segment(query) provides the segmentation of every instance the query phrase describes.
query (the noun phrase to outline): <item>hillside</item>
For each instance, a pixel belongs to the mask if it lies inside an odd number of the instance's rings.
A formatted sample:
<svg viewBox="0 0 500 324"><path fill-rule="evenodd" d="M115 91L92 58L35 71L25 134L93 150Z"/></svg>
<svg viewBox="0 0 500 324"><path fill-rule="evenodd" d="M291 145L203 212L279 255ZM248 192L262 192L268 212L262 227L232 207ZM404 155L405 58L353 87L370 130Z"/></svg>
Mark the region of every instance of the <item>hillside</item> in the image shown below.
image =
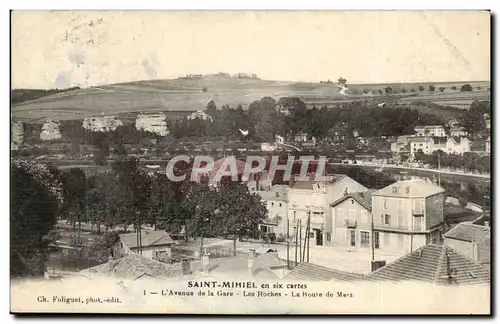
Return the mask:
<svg viewBox="0 0 500 324"><path fill-rule="evenodd" d="M133 112L140 112L161 111L176 114L183 112L204 109L210 100L214 100L217 105L228 105L235 108L239 105L245 108L252 102L267 96L277 99L281 97L293 96L302 98L310 106L314 104L318 107L325 104L329 105L357 100L379 101L388 99L397 100L417 100L422 97L421 101L430 102L434 101L433 97L447 94L446 98L442 97L438 100L450 102L456 96L464 96L461 92L453 91L437 94L427 92L415 93L409 91L418 86L401 84L389 85L385 84L375 85L353 85L349 86L350 95L346 97L340 94L337 86L329 84L298 82L272 81L256 79L219 77L203 77L203 78L142 81L101 86L63 92L20 103L13 102L12 111L12 118L16 120L23 120L33 122L41 121L47 118L65 120L83 119L90 116L113 115L121 115ZM396 92L403 88L408 87L407 93L398 93L391 96L380 96L378 91L388 86L392 86ZM478 95L474 92L469 92L465 100ZM481 91L482 97L486 91ZM480 85L485 86L483 81ZM446 85L451 88L450 83ZM436 88L440 85L436 83Z"/></svg>

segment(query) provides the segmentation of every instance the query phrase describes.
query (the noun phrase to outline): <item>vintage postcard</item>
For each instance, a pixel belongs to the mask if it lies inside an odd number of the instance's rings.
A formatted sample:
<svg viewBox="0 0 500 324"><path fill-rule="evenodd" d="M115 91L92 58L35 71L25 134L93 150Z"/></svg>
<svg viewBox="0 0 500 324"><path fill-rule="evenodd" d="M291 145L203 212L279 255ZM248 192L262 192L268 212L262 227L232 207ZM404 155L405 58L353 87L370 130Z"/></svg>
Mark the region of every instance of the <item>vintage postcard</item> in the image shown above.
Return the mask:
<svg viewBox="0 0 500 324"><path fill-rule="evenodd" d="M10 257L11 313L242 314L490 314L491 154L490 11L11 11L11 92Z"/></svg>

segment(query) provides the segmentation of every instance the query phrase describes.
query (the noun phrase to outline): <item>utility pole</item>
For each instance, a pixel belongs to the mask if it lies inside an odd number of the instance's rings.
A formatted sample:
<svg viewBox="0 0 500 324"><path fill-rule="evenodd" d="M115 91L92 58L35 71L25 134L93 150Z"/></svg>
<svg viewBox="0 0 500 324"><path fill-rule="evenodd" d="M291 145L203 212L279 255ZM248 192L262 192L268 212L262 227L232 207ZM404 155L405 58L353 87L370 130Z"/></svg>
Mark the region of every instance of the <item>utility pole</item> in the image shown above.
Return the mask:
<svg viewBox="0 0 500 324"><path fill-rule="evenodd" d="M310 236L309 234L311 225L310 222L311 215L309 211L308 224L307 228L308 226L307 238L307 262L309 262L309 258L310 242Z"/></svg>
<svg viewBox="0 0 500 324"><path fill-rule="evenodd" d="M438 186L440 186L440 154L439 150L437 151L438 155Z"/></svg>
<svg viewBox="0 0 500 324"><path fill-rule="evenodd" d="M374 245L374 236L375 238L374 223L373 214L371 214L371 240L372 250L371 248L372 256L372 261L374 261L374 254L375 250Z"/></svg>
<svg viewBox="0 0 500 324"><path fill-rule="evenodd" d="M287 268L290 269L289 252L290 247L289 232L289 220L287 217Z"/></svg>
<svg viewBox="0 0 500 324"><path fill-rule="evenodd" d="M302 253L302 237L301 228L302 230L301 223L301 219L299 219L299 252L300 262L301 264L303 260Z"/></svg>
<svg viewBox="0 0 500 324"><path fill-rule="evenodd" d="M298 226L298 220L295 225L295 260L294 267L298 266L297 265L297 255L298 249L297 251L298 237L298 230L297 232Z"/></svg>
<svg viewBox="0 0 500 324"><path fill-rule="evenodd" d="M309 232L309 228L310 224L309 223L310 218L310 214L309 212L308 221L306 224L306 229L304 239L304 248L302 252L302 260L305 261L306 259L305 254L306 250L308 247Z"/></svg>

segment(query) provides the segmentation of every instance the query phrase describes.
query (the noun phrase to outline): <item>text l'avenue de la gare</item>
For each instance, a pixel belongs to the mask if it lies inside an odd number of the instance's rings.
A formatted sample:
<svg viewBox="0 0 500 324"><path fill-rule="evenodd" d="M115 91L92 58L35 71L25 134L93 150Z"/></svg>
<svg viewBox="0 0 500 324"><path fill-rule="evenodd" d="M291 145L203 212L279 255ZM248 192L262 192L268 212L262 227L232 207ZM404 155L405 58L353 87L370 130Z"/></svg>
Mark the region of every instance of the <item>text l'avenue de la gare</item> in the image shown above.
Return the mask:
<svg viewBox="0 0 500 324"><path fill-rule="evenodd" d="M262 298L275 297L304 298L355 298L354 292L339 290L311 290L306 283L258 283L251 281L188 281L185 288L178 288L172 289L168 288L158 289L143 289L143 295L158 295L170 297L182 296L215 297L251 297Z"/></svg>

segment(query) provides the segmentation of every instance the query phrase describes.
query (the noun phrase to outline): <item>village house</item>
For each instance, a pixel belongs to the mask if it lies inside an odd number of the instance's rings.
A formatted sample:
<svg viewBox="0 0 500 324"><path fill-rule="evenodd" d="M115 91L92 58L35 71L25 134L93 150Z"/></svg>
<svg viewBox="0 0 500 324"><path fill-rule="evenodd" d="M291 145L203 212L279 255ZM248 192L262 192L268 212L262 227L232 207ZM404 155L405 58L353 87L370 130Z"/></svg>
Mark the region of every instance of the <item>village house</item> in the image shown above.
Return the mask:
<svg viewBox="0 0 500 324"><path fill-rule="evenodd" d="M328 132L328 136L333 143L340 144L344 143L347 140L348 136L348 131L346 127L338 126L334 127L332 127Z"/></svg>
<svg viewBox="0 0 500 324"><path fill-rule="evenodd" d="M167 232L159 230L155 231L151 230L142 230L141 237L141 242L140 247L137 233L127 233L119 235L119 239L113 249L113 256L132 254L140 254L143 256L153 259L169 259L172 255L171 248L175 243L174 241Z"/></svg>
<svg viewBox="0 0 500 324"><path fill-rule="evenodd" d="M471 150L471 143L467 137L433 137L428 136L424 137L414 137L410 139L410 152L413 159L417 152L421 152L425 154L431 154L436 151L440 150L445 153L452 154L462 154Z"/></svg>
<svg viewBox="0 0 500 324"><path fill-rule="evenodd" d="M295 135L294 140L296 142L307 142L308 138L308 134L304 132L300 131Z"/></svg>
<svg viewBox="0 0 500 324"><path fill-rule="evenodd" d="M397 140L391 143L391 152L397 153L404 152L408 152L409 143L411 139L411 136L405 135L397 137Z"/></svg>
<svg viewBox="0 0 500 324"><path fill-rule="evenodd" d="M270 191L258 191L254 193L259 195L265 204L268 211L268 217L263 223L259 225L259 229L262 234L269 233L273 233L277 235L286 237L287 233L288 219L288 192L289 186L285 185L273 185Z"/></svg>
<svg viewBox="0 0 500 324"><path fill-rule="evenodd" d="M490 263L490 238L491 232L489 222L489 216L485 215L473 221L465 222L460 223L444 234L444 244L449 246L458 252L479 263L486 265Z"/></svg>
<svg viewBox="0 0 500 324"><path fill-rule="evenodd" d="M333 215L332 226L332 246L351 250L362 249L369 249L372 245L371 241L372 237L372 218L371 211L372 199L371 194L376 190L369 190L362 192L357 192L349 193L337 200L331 203L332 215Z"/></svg>
<svg viewBox="0 0 500 324"><path fill-rule="evenodd" d="M441 244L441 236L444 226L444 189L427 181L414 179L410 180L400 181L372 193L372 211L374 227L374 248L384 252L404 255L421 246L431 243Z"/></svg>
<svg viewBox="0 0 500 324"><path fill-rule="evenodd" d="M427 125L423 126L415 126L415 130L416 136L428 136L439 137L443 137L447 136L444 126L440 125Z"/></svg>
<svg viewBox="0 0 500 324"><path fill-rule="evenodd" d="M334 174L331 182L319 181L302 181L292 182L288 194L288 217L291 228L290 232L294 235L298 232L297 221L301 220L301 235L303 238L306 234L306 227L309 214L311 222L309 234L310 238L310 245L324 245L331 246L331 241L332 219L330 203L339 199L349 192L358 192L367 191L368 189L348 176L344 175Z"/></svg>
<svg viewBox="0 0 500 324"><path fill-rule="evenodd" d="M464 137L468 135L464 127L450 127L450 133L449 135L453 137Z"/></svg>
<svg viewBox="0 0 500 324"><path fill-rule="evenodd" d="M410 140L410 152L412 159L414 159L416 153L421 152L425 154L430 154L432 153L434 141L432 137L426 136L424 137L415 137Z"/></svg>

